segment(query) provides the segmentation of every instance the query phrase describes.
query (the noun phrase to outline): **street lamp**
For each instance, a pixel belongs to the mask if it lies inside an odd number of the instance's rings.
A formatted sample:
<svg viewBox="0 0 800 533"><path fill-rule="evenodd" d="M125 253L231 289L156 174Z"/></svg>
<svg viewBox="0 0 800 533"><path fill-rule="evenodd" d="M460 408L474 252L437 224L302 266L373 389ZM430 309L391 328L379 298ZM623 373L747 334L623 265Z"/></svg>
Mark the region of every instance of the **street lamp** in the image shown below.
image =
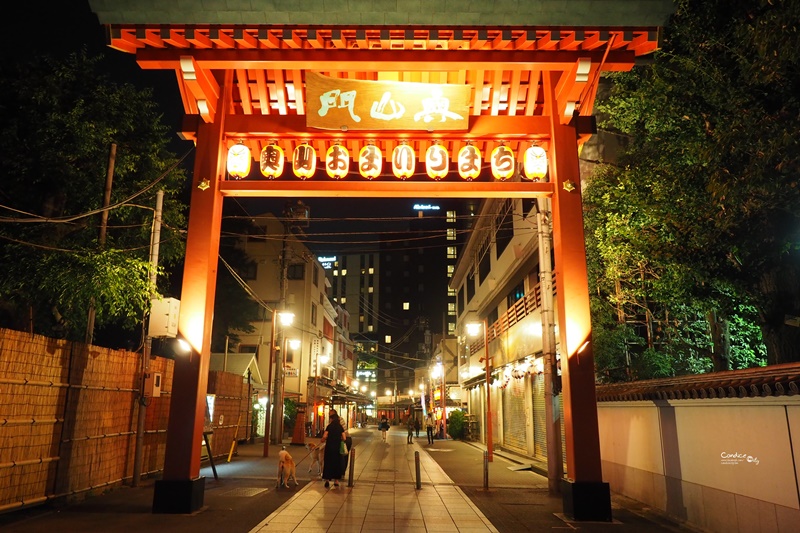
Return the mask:
<svg viewBox="0 0 800 533"><path fill-rule="evenodd" d="M493 462L492 422L491 407L490 378L490 361L488 341L488 325L485 319L482 324L478 322L471 322L466 325L466 331L469 336L478 336L482 327L484 335L484 341L485 357L481 359L485 364L486 409L486 440L488 461Z"/></svg>
<svg viewBox="0 0 800 533"><path fill-rule="evenodd" d="M281 347L281 357L276 362L276 349L279 343L276 339L276 334L283 338L285 329L291 325L294 319L294 313L273 309L272 326L272 332L270 350L268 388L272 383L273 364L276 368L274 386L268 393L272 410L271 416L275 418L272 423L269 408L265 419L265 431L263 457L267 457L269 453L269 444L272 439L271 432L275 427L282 431L282 424L280 424L283 414L283 391L282 387L283 379L284 355L285 349ZM277 331L277 321L282 325L281 330ZM273 441L280 443L280 435Z"/></svg>

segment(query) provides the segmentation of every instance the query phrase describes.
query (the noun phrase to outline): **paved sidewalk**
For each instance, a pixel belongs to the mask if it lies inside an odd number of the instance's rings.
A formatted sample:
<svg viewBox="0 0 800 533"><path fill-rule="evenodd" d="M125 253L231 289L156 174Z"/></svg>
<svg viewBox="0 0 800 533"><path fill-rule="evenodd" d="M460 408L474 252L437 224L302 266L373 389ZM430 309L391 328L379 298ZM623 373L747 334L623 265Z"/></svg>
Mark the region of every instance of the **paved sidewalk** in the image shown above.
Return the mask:
<svg viewBox="0 0 800 533"><path fill-rule="evenodd" d="M419 443L407 444L405 431L389 430L386 443L376 434L354 447L355 455L352 488L346 482L339 488L326 489L322 481L311 482L250 532L371 532L376 531L497 532L483 514L453 482L436 462L421 448ZM420 489L416 488L416 459L419 455ZM344 480L350 480L348 470Z"/></svg>

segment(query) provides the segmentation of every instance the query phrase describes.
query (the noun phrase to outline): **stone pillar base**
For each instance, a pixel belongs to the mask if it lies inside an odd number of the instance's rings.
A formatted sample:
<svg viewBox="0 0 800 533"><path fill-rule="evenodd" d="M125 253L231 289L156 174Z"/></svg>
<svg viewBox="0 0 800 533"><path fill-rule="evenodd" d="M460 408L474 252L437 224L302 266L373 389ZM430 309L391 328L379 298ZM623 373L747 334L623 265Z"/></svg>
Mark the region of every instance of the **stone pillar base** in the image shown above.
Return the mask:
<svg viewBox="0 0 800 533"><path fill-rule="evenodd" d="M578 482L561 480L561 487L564 514L572 520L581 521L597 521L612 522L610 490L609 484L602 482Z"/></svg>
<svg viewBox="0 0 800 533"><path fill-rule="evenodd" d="M154 488L153 513L158 514L190 514L201 508L204 503L204 494L205 476L187 480L156 480Z"/></svg>

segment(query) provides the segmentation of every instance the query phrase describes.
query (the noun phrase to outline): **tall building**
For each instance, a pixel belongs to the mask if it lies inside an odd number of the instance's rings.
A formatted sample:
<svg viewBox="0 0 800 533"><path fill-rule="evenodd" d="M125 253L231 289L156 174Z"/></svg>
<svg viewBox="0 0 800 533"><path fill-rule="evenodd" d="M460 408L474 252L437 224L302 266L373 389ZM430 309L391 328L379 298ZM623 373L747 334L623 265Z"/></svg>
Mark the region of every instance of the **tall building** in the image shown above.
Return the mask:
<svg viewBox="0 0 800 533"><path fill-rule="evenodd" d="M363 351L378 360L377 393L379 404L392 406L387 410L390 418L394 416L398 397L408 397L408 391L417 387L416 368L427 365L432 353L434 338L452 336L456 330L456 291L448 287L449 278L453 275L458 257L458 248L472 222L475 204L466 200L446 200L413 203L400 231L382 233L377 251L323 258L331 285L331 298L351 313L350 330L354 343L369 347Z"/></svg>

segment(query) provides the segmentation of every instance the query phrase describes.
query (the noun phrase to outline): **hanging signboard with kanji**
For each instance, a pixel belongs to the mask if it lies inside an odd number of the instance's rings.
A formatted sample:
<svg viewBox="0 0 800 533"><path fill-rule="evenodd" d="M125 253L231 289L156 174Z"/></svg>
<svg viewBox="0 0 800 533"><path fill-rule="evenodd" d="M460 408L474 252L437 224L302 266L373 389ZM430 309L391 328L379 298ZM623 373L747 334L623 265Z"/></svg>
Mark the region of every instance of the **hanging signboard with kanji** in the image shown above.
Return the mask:
<svg viewBox="0 0 800 533"><path fill-rule="evenodd" d="M400 130L453 131L468 130L470 86L466 85L384 81L371 81L333 78L309 71L306 75L307 109L307 126L321 129L350 130Z"/></svg>

